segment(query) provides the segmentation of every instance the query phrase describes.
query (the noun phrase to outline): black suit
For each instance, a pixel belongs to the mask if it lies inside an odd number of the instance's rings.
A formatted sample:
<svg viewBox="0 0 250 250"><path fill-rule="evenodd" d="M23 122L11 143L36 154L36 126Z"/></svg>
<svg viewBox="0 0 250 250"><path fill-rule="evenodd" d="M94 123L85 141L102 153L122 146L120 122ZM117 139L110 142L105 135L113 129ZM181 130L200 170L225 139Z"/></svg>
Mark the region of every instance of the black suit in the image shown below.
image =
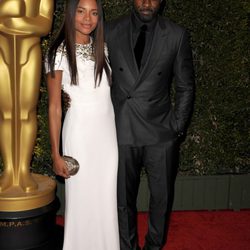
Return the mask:
<svg viewBox="0 0 250 250"><path fill-rule="evenodd" d="M106 25L106 38L113 75L112 98L115 110L118 139L120 151L118 182L118 200L119 222L121 238L121 249L136 249L137 243L136 220L136 200L139 183L140 171L141 166L144 165L148 174L149 187L151 192L149 211L149 229L146 239L148 249L160 249L164 243L164 235L171 207L174 182L177 168L176 163L178 156L178 137L182 135L185 130L191 113L194 93L194 79L192 59L192 54L187 33L183 28L164 18L158 17L156 24L150 52L143 68L139 72L134 55L132 43L132 24L131 17L127 16ZM171 103L170 92L173 79L175 79L175 107Z"/></svg>

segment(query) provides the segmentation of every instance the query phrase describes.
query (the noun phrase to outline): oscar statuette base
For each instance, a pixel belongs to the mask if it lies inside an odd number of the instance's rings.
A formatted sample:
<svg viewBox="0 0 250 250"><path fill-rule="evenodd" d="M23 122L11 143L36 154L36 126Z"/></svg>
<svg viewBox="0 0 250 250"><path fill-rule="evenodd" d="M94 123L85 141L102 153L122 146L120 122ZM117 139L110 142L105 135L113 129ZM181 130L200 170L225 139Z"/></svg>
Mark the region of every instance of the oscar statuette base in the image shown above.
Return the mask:
<svg viewBox="0 0 250 250"><path fill-rule="evenodd" d="M50 178L46 176L35 174L32 175L38 185L38 189L34 191L26 193L22 191L20 187L11 187L5 191L0 193L0 250L14 250L43 249L50 250L51 240L53 237L55 226L56 212L59 205L58 199L55 198L56 182Z"/></svg>

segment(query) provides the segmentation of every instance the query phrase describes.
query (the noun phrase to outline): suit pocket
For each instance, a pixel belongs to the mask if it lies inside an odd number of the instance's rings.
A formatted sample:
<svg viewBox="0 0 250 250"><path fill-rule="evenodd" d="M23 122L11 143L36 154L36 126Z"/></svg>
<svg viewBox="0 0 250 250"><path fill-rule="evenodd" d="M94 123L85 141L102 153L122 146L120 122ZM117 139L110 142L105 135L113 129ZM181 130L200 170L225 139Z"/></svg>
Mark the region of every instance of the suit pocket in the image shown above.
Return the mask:
<svg viewBox="0 0 250 250"><path fill-rule="evenodd" d="M152 121L156 119L157 121L160 117L165 116L165 118L169 111L169 104L165 102L163 103L158 103L142 100L144 99L135 98L134 100L133 98L133 103L136 107L136 108L145 119L152 120Z"/></svg>

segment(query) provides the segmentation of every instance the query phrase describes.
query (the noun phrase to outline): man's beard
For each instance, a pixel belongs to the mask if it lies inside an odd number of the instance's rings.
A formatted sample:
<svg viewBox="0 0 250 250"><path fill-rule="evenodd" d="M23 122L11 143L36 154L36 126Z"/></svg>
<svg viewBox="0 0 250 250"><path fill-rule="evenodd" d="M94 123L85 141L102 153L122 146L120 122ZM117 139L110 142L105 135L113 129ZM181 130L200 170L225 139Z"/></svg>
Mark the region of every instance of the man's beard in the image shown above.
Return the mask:
<svg viewBox="0 0 250 250"><path fill-rule="evenodd" d="M137 15L141 21L145 22L149 22L151 21L157 16L159 8L155 9L149 8L138 8L135 6L134 5L134 10Z"/></svg>

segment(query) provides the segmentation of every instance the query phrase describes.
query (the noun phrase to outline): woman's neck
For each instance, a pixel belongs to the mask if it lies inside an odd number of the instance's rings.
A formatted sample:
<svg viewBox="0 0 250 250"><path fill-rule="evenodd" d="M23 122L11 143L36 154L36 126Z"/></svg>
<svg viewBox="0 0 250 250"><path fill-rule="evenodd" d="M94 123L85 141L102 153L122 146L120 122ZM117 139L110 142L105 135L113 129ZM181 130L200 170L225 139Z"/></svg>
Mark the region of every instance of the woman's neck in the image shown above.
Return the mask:
<svg viewBox="0 0 250 250"><path fill-rule="evenodd" d="M89 35L88 36L80 37L76 37L76 43L79 44L89 44L91 41L91 39Z"/></svg>

